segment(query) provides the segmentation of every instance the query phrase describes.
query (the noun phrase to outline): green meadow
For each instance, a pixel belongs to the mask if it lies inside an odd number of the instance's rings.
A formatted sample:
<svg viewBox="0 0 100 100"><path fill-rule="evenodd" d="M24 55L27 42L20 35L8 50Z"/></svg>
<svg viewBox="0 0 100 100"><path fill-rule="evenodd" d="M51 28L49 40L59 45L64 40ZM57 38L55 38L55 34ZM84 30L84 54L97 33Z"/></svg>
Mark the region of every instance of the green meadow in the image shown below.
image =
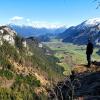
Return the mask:
<svg viewBox="0 0 100 100"><path fill-rule="evenodd" d="M70 74L71 68L74 66L82 64L87 64L86 57L86 45L75 45L71 43L64 43L59 40L55 39L53 39L49 42L44 42L44 44L50 48L50 49L54 51L54 53L55 57L59 58L60 61L57 63L60 65L63 67L64 67L65 71L64 70L64 75L66 75ZM94 48L94 51L92 56L92 60L100 60L100 56L96 53L98 50L98 48Z"/></svg>

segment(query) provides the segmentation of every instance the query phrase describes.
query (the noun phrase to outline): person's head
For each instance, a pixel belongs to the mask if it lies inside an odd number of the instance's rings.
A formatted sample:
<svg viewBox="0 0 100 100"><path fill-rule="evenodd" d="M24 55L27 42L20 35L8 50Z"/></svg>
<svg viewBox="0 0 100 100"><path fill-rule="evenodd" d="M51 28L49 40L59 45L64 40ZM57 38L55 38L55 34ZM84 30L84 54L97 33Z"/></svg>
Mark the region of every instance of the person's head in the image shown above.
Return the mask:
<svg viewBox="0 0 100 100"><path fill-rule="evenodd" d="M90 42L91 41L89 37L88 42Z"/></svg>
<svg viewBox="0 0 100 100"><path fill-rule="evenodd" d="M88 42L88 43L92 43L91 39L89 37Z"/></svg>

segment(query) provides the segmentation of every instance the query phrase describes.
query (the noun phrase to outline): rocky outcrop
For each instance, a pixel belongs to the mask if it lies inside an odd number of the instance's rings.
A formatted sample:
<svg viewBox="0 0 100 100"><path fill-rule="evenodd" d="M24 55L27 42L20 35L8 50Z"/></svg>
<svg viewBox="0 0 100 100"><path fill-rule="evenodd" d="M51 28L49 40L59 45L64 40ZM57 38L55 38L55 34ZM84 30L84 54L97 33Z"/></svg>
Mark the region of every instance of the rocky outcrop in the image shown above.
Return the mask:
<svg viewBox="0 0 100 100"><path fill-rule="evenodd" d="M11 44L11 45L15 45L15 36L18 34L16 32L7 26L0 26L0 45L2 45L3 41L4 40L5 40Z"/></svg>

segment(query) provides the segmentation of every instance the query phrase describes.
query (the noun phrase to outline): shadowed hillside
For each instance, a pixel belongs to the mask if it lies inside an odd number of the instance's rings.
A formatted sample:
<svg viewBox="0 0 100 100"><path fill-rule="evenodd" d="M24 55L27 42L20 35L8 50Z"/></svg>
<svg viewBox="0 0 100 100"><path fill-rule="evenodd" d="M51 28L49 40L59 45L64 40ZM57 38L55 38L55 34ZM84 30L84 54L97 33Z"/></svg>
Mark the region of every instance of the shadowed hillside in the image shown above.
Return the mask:
<svg viewBox="0 0 100 100"><path fill-rule="evenodd" d="M73 68L73 72L74 70L75 72L74 80L71 80L71 77L66 77L64 80L57 83L52 90L49 91L49 96L50 100L57 100L55 99L60 100L99 100L100 98L100 62L99 65L96 65L97 63L94 64L93 62L93 66L92 64L91 68L87 68L85 65L75 66L77 67Z"/></svg>

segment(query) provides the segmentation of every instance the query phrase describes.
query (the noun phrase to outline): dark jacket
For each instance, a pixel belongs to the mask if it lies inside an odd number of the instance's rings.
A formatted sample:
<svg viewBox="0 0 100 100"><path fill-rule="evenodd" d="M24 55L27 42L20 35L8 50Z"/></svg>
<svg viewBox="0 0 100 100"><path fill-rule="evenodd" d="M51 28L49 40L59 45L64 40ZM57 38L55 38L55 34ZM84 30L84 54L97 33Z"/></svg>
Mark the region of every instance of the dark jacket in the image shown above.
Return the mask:
<svg viewBox="0 0 100 100"><path fill-rule="evenodd" d="M86 54L89 55L87 54L92 54L93 52L93 45L90 41L87 45Z"/></svg>

